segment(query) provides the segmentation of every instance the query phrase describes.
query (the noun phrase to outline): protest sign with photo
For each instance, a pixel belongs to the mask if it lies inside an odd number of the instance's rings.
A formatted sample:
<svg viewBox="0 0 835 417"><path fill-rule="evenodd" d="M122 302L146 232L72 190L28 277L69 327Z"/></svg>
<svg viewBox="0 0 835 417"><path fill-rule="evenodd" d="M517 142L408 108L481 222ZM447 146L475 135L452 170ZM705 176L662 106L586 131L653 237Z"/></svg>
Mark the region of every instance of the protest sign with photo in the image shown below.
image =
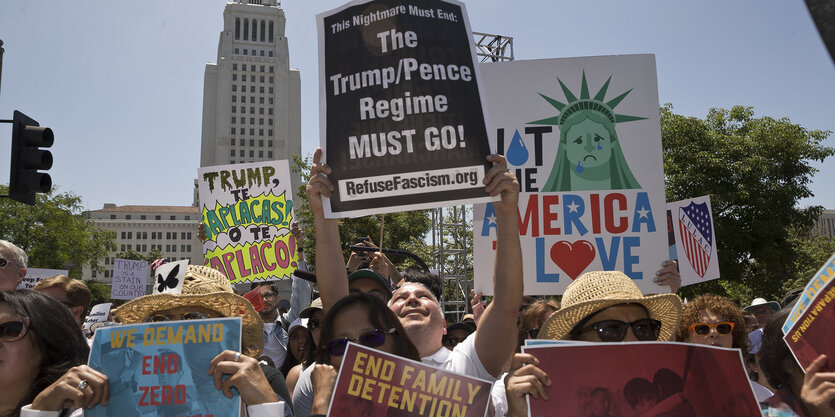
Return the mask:
<svg viewBox="0 0 835 417"><path fill-rule="evenodd" d="M17 289L33 289L36 284L44 279L53 277L59 275L63 275L67 276L70 272L66 270L48 269L36 268L27 268L26 277L18 284Z"/></svg>
<svg viewBox="0 0 835 417"><path fill-rule="evenodd" d="M614 415L625 417L674 417L716 416L759 417L761 413L748 380L739 350L681 343L649 342L628 343L565 343L522 347L523 352L533 354L539 361L539 368L549 375L552 385L546 388L549 400L529 399L531 417L561 415L569 416Z"/></svg>
<svg viewBox="0 0 835 417"><path fill-rule="evenodd" d="M391 417L422 416L451 416L482 417L486 414L492 382L455 373L349 342L342 361L328 412L331 416L387 416Z"/></svg>
<svg viewBox="0 0 835 417"><path fill-rule="evenodd" d="M709 195L696 198L667 203L667 226L674 236L675 256L671 253L671 260L677 260L683 286L720 278L717 247L717 240L714 231L712 214Z"/></svg>
<svg viewBox="0 0 835 417"><path fill-rule="evenodd" d="M112 303L103 303L95 305L91 308L90 312L85 320L84 327L88 329L95 323L102 322L106 322L109 316L112 305Z"/></svg>
<svg viewBox="0 0 835 417"><path fill-rule="evenodd" d="M642 291L656 293L670 290L656 285L652 279L669 252L665 224L665 192L655 60L652 54L535 60L480 64L482 82L490 87L486 92L491 141L495 139L497 152L505 154L509 168L516 173L522 191L519 197L519 231L524 255L524 288L527 295L562 294L567 286L584 272L596 270L620 270L632 278ZM476 204L474 208L473 223L476 290L491 295L496 233L495 212L491 204Z"/></svg>
<svg viewBox="0 0 835 417"><path fill-rule="evenodd" d="M212 359L224 350L240 351L241 341L241 318L219 318L215 319L158 322L100 328L96 331L90 353L89 366L109 376L110 396L107 406L98 405L94 408L85 410L85 416L92 417L122 416L137 417L212 415L216 417L238 417L240 409L240 397L236 390L232 390L234 397L228 398L214 386L213 377L207 373Z"/></svg>
<svg viewBox="0 0 835 417"><path fill-rule="evenodd" d="M113 265L113 275L111 285L111 299L127 300L131 300L145 295L148 272L148 262L139 260L132 260L115 258Z"/></svg>
<svg viewBox="0 0 835 417"><path fill-rule="evenodd" d="M795 358L803 369L808 368L810 364L822 354L826 355L830 358L828 370L832 370L833 362L831 358L835 358L835 347L832 330L835 326L835 281L835 256L834 254L812 278L805 288L792 310L783 327L784 338Z"/></svg>
<svg viewBox="0 0 835 417"><path fill-rule="evenodd" d="M298 250L295 239L290 232L290 226L294 219L293 210L294 193L292 189L288 161L279 160L199 168L198 175L201 218L206 238L203 244L204 256L208 265L224 273L232 283L261 281L289 278L298 265Z"/></svg>
<svg viewBox="0 0 835 417"><path fill-rule="evenodd" d="M346 217L489 201L482 180L489 166L485 158L491 154L475 58L475 50L464 4L453 0L357 0L317 16L319 40L320 142L326 161L333 171L329 176L335 188L325 205L326 217Z"/></svg>

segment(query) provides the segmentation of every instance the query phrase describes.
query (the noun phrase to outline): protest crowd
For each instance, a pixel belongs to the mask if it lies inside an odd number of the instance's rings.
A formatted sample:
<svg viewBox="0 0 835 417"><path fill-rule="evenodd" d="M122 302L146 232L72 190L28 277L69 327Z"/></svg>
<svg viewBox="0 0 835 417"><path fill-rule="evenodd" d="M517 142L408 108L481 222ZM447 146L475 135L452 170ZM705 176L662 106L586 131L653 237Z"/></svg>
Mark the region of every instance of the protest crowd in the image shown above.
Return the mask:
<svg viewBox="0 0 835 417"><path fill-rule="evenodd" d="M303 416L327 415L348 341L438 368L492 382L488 412L492 416L528 416L528 397L548 401L550 386L571 376L544 372L535 354L521 351L527 339L569 340L596 343L647 341L675 341L737 349L745 359L750 382L764 416L830 416L835 414L835 374L825 371L829 358L820 355L806 370L799 368L782 337L781 327L794 300L790 297L780 303L761 299L742 309L723 296L703 295L685 303L673 292L682 284L674 262L666 261L655 275L659 294L643 294L628 276L618 271L589 271L570 284L561 299L523 297L522 255L516 223L519 184L501 155L490 155L491 169L485 176L486 193L501 198L494 203L498 225L493 300L484 308L480 294L473 294L472 311L462 322L447 325L439 300L442 288L438 277L422 271L398 271L382 252L353 253L347 264L342 254L337 220L325 218L322 202L334 189L328 177L331 169L321 161L321 150L317 150L306 189L315 222L316 281L320 298L312 300L310 282L294 276L289 304L280 302L275 282L253 283L251 290L258 295L259 312L248 298L235 294L224 274L206 266L187 266L181 294L150 294L130 301L112 310L110 320L120 324L233 317L242 317L241 351L228 350L203 360L198 391L214 390L230 398L236 389L249 416ZM0 416L43 416L76 415L96 405L119 405L120 415L137 415L130 388L121 375L105 375L86 364L91 343L81 326L90 308L91 293L81 281L62 276L42 280L31 290L14 290L26 273L27 255L12 243L0 240L0 378L3 388ZM668 416L696 416L692 403L680 396L681 380L675 372L665 375L661 369L652 381L636 377L623 387L623 397L641 415ZM601 386L589 393L592 416L610 416L614 392ZM158 415L189 415L200 408L185 402L173 408L158 407ZM296 224L292 232L299 241L304 237ZM351 412L362 416L361 408Z"/></svg>

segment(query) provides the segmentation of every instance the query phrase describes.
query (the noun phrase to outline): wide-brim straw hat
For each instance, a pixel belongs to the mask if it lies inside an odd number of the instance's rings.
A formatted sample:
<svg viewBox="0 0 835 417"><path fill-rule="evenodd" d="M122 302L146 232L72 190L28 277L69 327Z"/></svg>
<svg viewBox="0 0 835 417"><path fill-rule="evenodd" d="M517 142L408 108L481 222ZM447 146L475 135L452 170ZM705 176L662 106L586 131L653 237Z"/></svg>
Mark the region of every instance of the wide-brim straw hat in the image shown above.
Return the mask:
<svg viewBox="0 0 835 417"><path fill-rule="evenodd" d="M181 294L155 294L143 296L128 302L114 310L114 314L122 324L142 323L155 313L166 310L183 307L202 307L216 312L224 317L241 317L242 321L242 353L254 358L258 358L263 348L263 321L248 300L235 294L229 281L221 272L209 267L194 265L188 265L185 275Z"/></svg>
<svg viewBox="0 0 835 417"><path fill-rule="evenodd" d="M538 338L561 340L568 339L570 333L577 324L590 315L609 307L620 304L640 304L646 308L651 318L662 322L658 341L669 341L677 329L681 317L682 303L676 294L663 294L644 296L633 280L620 271L592 271L582 275L568 286L562 298L562 308L551 315L541 327Z"/></svg>

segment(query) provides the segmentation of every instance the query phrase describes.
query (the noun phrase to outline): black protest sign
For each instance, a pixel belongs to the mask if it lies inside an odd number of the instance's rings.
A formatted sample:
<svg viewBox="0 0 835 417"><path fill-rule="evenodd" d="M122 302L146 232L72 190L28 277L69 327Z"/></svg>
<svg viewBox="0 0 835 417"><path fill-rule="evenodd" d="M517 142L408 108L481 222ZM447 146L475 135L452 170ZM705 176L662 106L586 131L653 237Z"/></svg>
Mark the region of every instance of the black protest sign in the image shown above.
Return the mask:
<svg viewBox="0 0 835 417"><path fill-rule="evenodd" d="M329 176L335 187L326 209L327 217L342 217L476 202L489 200L481 182L489 166L485 159L490 153L481 94L478 86L471 32L463 3L436 0L416 1L381 0L366 2L357 1L318 16L320 64L321 145L325 149L326 161L334 172Z"/></svg>

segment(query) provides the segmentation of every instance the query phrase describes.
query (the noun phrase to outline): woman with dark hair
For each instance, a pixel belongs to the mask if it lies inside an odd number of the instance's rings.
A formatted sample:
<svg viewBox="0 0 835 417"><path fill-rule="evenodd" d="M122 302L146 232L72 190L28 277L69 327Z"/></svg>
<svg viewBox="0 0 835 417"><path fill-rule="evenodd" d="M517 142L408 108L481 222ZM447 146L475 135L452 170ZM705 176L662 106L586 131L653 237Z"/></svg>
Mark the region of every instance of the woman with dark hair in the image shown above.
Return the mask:
<svg viewBox="0 0 835 417"><path fill-rule="evenodd" d="M312 333L308 328L309 318L299 318L289 325L288 332L288 354L280 370L285 377L289 392L292 393L301 371L306 368L312 363L316 345L315 344Z"/></svg>
<svg viewBox="0 0 835 417"><path fill-rule="evenodd" d="M524 312L520 315L519 330L517 336L517 342L516 353L521 352L521 347L527 339L536 339L542 326L549 317L560 308L559 302L549 299L542 301L537 301L530 304Z"/></svg>
<svg viewBox="0 0 835 417"><path fill-rule="evenodd" d="M782 327L791 311L793 303L773 315L763 330L762 342L758 355L760 369L767 379L770 385L776 389L774 396L766 401L763 410L763 415L785 417L793 416L808 417L826 417L835 416L835 372L825 372L828 359L826 355L820 355L805 371L801 369L785 342Z"/></svg>
<svg viewBox="0 0 835 417"><path fill-rule="evenodd" d="M65 306L51 297L37 292L25 290L18 290L7 292L0 292L0 385L4 393L0 397L0 416L18 416L22 406L32 403L38 393L51 385L70 369L85 362L89 352L89 348L73 316Z"/></svg>
<svg viewBox="0 0 835 417"><path fill-rule="evenodd" d="M357 343L405 358L417 361L421 360L417 349L407 336L399 320L391 310L377 297L362 293L352 293L338 301L327 313L321 325L321 338L315 352L316 365L313 371L314 397L311 415L324 415L328 409L336 380L337 373L349 341Z"/></svg>

